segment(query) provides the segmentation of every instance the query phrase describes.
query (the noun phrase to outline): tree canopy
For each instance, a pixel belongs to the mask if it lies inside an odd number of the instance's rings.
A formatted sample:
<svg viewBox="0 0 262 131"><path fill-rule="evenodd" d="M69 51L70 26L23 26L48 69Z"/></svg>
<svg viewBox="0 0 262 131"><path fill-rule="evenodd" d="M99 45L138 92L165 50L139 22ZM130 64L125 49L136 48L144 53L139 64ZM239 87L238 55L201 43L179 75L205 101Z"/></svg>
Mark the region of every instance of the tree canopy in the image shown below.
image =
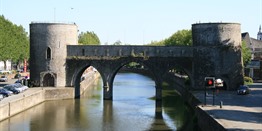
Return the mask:
<svg viewBox="0 0 262 131"><path fill-rule="evenodd" d="M122 42L119 40L116 41L116 43L115 41L113 45L122 45Z"/></svg>
<svg viewBox="0 0 262 131"><path fill-rule="evenodd" d="M87 31L86 32L82 32L80 33L78 43L84 45L100 45L100 41L97 35L92 31L91 32Z"/></svg>
<svg viewBox="0 0 262 131"><path fill-rule="evenodd" d="M0 60L5 62L7 60L11 60L16 62L21 61L22 61L25 59L29 60L29 39L25 30L21 25L19 26L6 19L5 18L4 16L0 16Z"/></svg>
<svg viewBox="0 0 262 131"><path fill-rule="evenodd" d="M168 38L160 41L154 41L150 43L150 45L163 46L192 46L192 31L190 30L182 29L184 30L180 30L176 32Z"/></svg>
<svg viewBox="0 0 262 131"><path fill-rule="evenodd" d="M245 41L242 41L242 51L243 63L245 67L251 60L251 51L247 46Z"/></svg>

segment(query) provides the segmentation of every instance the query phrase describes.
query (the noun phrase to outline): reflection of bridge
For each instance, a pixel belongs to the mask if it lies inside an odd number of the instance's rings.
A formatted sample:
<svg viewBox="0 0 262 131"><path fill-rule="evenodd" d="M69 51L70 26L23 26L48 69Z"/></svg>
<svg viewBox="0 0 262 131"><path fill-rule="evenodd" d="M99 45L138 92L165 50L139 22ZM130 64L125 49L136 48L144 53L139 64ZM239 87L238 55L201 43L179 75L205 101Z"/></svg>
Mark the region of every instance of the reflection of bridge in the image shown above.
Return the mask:
<svg viewBox="0 0 262 131"><path fill-rule="evenodd" d="M191 88L199 89L204 87L204 77L209 76L213 76L224 80L228 89L234 89L243 82L243 67L241 59L241 42L240 25L233 23L209 23L205 24L194 24L192 27L193 43L193 47L169 46L171 47L155 46L94 46L72 45L71 46L67 40L77 39L70 34L72 25L62 25L65 26L71 26L68 32L63 32L65 28L56 27L59 25L50 25L42 24L40 31L38 24L31 25L30 55L31 77L37 84L35 85L41 86L51 81L56 86L61 86L76 87L76 93L79 88L80 78L85 69L90 66L94 66L100 73L103 79L104 91L104 99L112 99L113 83L115 76L121 67L132 62L140 63L149 69L155 81L156 89L156 98L161 99L162 84L164 76L168 73L169 70L178 67L184 70L188 75L191 81ZM57 38L56 32L63 35ZM43 30L47 30L47 34L43 33ZM40 54L47 54L44 56L37 56ZM69 32L69 36L62 36L68 33ZM43 49L38 47L43 45ZM49 44L53 42L55 44ZM44 42L48 40L49 42Z"/></svg>

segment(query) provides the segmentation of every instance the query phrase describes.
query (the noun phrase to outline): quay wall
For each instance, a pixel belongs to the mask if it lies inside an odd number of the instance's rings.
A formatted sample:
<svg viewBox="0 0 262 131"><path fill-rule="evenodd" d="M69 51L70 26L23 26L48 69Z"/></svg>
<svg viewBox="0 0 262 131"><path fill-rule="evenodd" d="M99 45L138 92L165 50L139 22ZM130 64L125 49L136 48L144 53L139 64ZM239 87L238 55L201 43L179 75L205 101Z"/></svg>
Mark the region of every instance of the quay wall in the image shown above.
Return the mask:
<svg viewBox="0 0 262 131"><path fill-rule="evenodd" d="M12 116L21 112L32 107L45 101L44 95L45 91L46 90L40 90L28 95L24 95L20 98L13 100L5 104L0 104L0 121L1 121Z"/></svg>
<svg viewBox="0 0 262 131"><path fill-rule="evenodd" d="M75 98L74 91L76 90L73 88L47 88L49 89L45 89L44 97L45 101L50 100L56 100L67 99L71 99Z"/></svg>
<svg viewBox="0 0 262 131"><path fill-rule="evenodd" d="M26 110L43 102L53 100L72 99L76 98L75 97L75 88L65 87L58 87L54 88L48 87L40 87L39 90L27 95L24 95L19 98L3 104L0 103L0 121L4 120L8 118ZM94 76L93 76L89 79L88 80L89 83L94 83L99 77L100 76L95 74ZM84 87L87 87L82 89L82 93L85 91L89 90L93 84L89 84Z"/></svg>
<svg viewBox="0 0 262 131"><path fill-rule="evenodd" d="M94 72L89 72L87 77L80 83L80 95L81 95L85 92L91 90L95 82L96 84L98 79L99 79L100 75L97 71L92 71Z"/></svg>
<svg viewBox="0 0 262 131"><path fill-rule="evenodd" d="M202 104L190 91L187 95L187 102L191 107L193 110L195 114L195 116L197 119L197 124L201 130L206 131L226 131L226 129L222 126L224 125L219 124L216 120L205 111L202 109L201 108L201 104Z"/></svg>

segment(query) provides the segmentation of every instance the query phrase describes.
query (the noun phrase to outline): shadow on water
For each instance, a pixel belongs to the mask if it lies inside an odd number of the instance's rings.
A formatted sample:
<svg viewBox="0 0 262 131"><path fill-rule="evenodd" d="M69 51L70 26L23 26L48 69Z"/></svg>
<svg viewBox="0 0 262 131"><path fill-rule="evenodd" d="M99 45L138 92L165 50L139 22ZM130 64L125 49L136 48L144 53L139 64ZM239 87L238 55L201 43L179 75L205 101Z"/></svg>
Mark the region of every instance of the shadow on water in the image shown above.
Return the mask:
<svg viewBox="0 0 262 131"><path fill-rule="evenodd" d="M166 87L163 91L162 98L163 96L162 104L163 108L163 112L165 112L172 120L173 118L174 124L175 124L177 129L176 130L188 131L192 131L192 130L196 131L200 130L198 126L197 125L197 121L194 113L190 106L183 100L181 96L179 96L177 92L172 88Z"/></svg>

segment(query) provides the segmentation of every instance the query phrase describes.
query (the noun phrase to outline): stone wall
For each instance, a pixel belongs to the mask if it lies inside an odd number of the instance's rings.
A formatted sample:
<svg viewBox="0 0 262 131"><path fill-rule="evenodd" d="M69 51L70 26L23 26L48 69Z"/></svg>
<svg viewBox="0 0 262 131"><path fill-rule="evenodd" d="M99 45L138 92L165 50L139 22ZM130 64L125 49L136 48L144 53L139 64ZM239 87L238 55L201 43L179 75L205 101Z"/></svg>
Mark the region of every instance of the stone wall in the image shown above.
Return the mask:
<svg viewBox="0 0 262 131"><path fill-rule="evenodd" d="M8 102L10 103L0 105L0 121L5 119L9 117L19 113L31 107L41 103L44 101L45 101L44 94L44 90L40 90L32 94L27 96L22 96L24 97Z"/></svg>
<svg viewBox="0 0 262 131"><path fill-rule="evenodd" d="M94 46L82 46L84 45L78 46L71 45L67 46L67 56L70 57L81 57L81 56L94 58L92 57L192 57L193 55L193 48L189 47L179 46L169 46L171 47L163 46L110 46L106 45Z"/></svg>

